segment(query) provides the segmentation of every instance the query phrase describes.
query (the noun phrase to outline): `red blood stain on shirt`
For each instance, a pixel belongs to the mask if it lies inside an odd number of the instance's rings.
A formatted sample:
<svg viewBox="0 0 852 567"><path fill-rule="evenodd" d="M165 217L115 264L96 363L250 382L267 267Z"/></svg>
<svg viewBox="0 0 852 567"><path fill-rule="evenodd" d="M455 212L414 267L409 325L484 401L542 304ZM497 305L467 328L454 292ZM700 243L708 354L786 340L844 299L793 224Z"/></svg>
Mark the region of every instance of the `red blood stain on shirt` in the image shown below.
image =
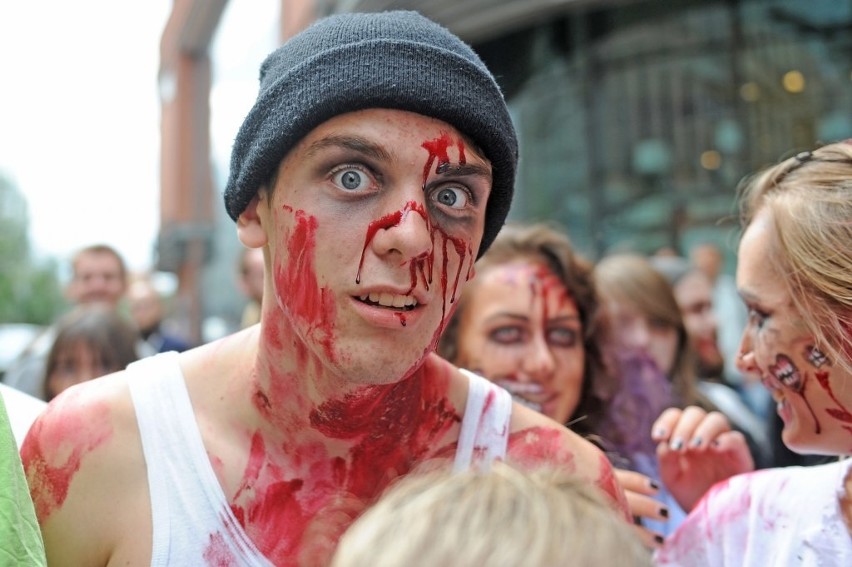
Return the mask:
<svg viewBox="0 0 852 567"><path fill-rule="evenodd" d="M104 404L89 404L82 406L77 403L79 391L71 390L50 405L43 416L35 422L21 449L21 454L39 522L43 523L53 512L61 507L67 497L69 487L80 467L85 456L111 438L113 432L108 406Z"/></svg>
<svg viewBox="0 0 852 567"><path fill-rule="evenodd" d="M236 564L236 559L231 552L221 533L210 534L210 540L203 554L203 558L207 567L230 567Z"/></svg>

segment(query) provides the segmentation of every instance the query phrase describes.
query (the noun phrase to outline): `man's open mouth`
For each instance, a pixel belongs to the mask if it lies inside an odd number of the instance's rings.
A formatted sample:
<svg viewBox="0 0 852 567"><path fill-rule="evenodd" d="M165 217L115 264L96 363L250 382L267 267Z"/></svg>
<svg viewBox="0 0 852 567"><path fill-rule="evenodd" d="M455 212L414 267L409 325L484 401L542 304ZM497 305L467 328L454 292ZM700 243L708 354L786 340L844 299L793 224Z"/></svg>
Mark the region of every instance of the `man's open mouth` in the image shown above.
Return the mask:
<svg viewBox="0 0 852 567"><path fill-rule="evenodd" d="M407 295L399 295L388 293L369 293L371 294L359 296L359 300L369 305L379 307L404 311L409 311L413 309L417 306L417 302L415 298Z"/></svg>

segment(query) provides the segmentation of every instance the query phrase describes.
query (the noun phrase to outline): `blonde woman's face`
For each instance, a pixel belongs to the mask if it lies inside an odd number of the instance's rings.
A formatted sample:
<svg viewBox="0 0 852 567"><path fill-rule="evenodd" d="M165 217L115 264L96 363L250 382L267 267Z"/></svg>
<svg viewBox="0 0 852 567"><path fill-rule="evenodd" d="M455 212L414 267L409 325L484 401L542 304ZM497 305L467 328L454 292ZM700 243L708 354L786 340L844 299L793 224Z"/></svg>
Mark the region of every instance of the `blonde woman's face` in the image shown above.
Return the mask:
<svg viewBox="0 0 852 567"><path fill-rule="evenodd" d="M472 370L501 385L513 393L516 400L562 423L566 423L575 410L580 400L585 364L582 325L576 303L560 280L541 264L528 261L516 262L487 268L478 273L460 322L459 332L458 365Z"/></svg>
<svg viewBox="0 0 852 567"><path fill-rule="evenodd" d="M738 361L742 370L758 374L776 402L777 411L784 423L782 439L791 449L802 452L833 454L851 454L852 443L852 377L819 350L801 315L795 308L784 281L785 274L781 274L767 258L773 249L774 234L771 213L762 210L755 218L744 233L740 246L737 274L737 285L749 311L748 323L742 339Z"/></svg>

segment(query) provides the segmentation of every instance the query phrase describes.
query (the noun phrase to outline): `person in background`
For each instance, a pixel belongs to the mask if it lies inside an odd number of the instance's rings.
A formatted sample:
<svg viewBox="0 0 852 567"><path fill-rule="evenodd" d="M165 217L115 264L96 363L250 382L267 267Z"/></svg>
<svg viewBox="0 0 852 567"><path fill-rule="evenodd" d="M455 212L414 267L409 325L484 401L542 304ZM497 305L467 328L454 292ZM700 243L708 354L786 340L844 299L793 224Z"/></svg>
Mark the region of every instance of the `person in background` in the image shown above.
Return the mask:
<svg viewBox="0 0 852 567"><path fill-rule="evenodd" d="M443 469L414 473L391 485L374 506L368 509L345 533L331 563L331 567L394 567L404 565L451 565L456 567L505 566L550 567L560 565L579 567L597 567L601 565L651 566L651 556L628 525L589 484L563 471L543 469L526 472L496 461L487 471L454 472Z"/></svg>
<svg viewBox="0 0 852 567"><path fill-rule="evenodd" d="M80 306L62 317L56 324L56 337L48 354L44 382L45 386L44 399L50 401L71 386L121 370L138 359L138 329L109 305L93 304Z"/></svg>
<svg viewBox="0 0 852 567"><path fill-rule="evenodd" d="M239 288L248 300L241 317L241 329L259 323L264 289L264 263L263 250L259 248L243 248L239 257Z"/></svg>
<svg viewBox="0 0 852 567"><path fill-rule="evenodd" d="M718 324L718 342L724 365L722 376L724 382L733 387L738 391L742 399L757 416L766 420L772 415L770 398L754 377L744 374L737 368L735 360L740 338L745 327L747 315L736 289L734 278L724 271L724 256L721 248L715 242L700 242L689 249L689 261L708 278L712 288L713 308Z"/></svg>
<svg viewBox="0 0 852 567"><path fill-rule="evenodd" d="M143 339L155 353L173 351L182 352L191 348L190 343L179 336L164 329L164 323L165 311L163 303L163 299L150 278L144 276L133 279L126 293L129 311Z"/></svg>
<svg viewBox="0 0 852 567"><path fill-rule="evenodd" d="M686 259L679 257L651 257L650 260L654 268L664 275L671 285L674 296L681 311L696 365L695 370L698 391L731 421L734 427L745 434L757 467L762 468L773 465L772 445L769 436L769 423L753 412L742 400L736 390L726 384L723 379L724 362L717 345L717 322L713 307L712 285L704 272L691 265Z"/></svg>
<svg viewBox="0 0 852 567"><path fill-rule="evenodd" d="M162 353L131 364L126 371L76 386L53 401L31 429L21 450L49 560L59 565L327 565L341 534L389 483L429 461L466 471L501 459L521 468L562 467L597 487L626 518L624 495L603 452L560 424L513 401L506 391L441 359L434 351L454 301L472 275L474 260L489 247L508 215L517 164L517 137L503 96L489 70L471 48L445 28L412 11L337 14L318 20L269 55L261 66L259 95L236 136L224 202L244 246L265 249L264 296L260 324L182 353Z"/></svg>
<svg viewBox="0 0 852 567"><path fill-rule="evenodd" d="M66 288L66 296L73 309L78 306L101 303L117 309L127 289L128 277L124 260L114 248L105 244L94 244L83 248L73 255L71 262L72 277ZM46 358L56 334L56 327L52 325L46 328L19 356L4 375L4 382L10 386L40 399L44 394L44 382Z"/></svg>
<svg viewBox="0 0 852 567"><path fill-rule="evenodd" d="M595 265L594 276L601 303L601 348L607 367L619 377L621 388L611 401L607 422L600 426L618 455L626 460L621 466L640 472L661 485L657 497L668 512L668 516L658 521L648 518L643 519L643 524L658 533L668 535L686 516L661 479L656 454L656 444L651 437L652 424L666 408L696 404L715 409L697 388L694 359L684 321L670 285L663 275L653 268L649 259L638 254L622 253L604 257Z"/></svg>
<svg viewBox="0 0 852 567"><path fill-rule="evenodd" d="M744 372L757 373L774 400L784 424L782 435L785 445L796 451L841 457L828 464L806 467L781 467L740 474L749 470L742 458L747 451L742 438L718 415L706 415L700 408L669 409L655 425L663 477L690 515L656 555L657 564L679 566L852 565L852 424L852 183L852 139L797 154L746 178L740 192L741 220L745 229L740 242L736 281L750 317L739 348L738 363Z"/></svg>
<svg viewBox="0 0 852 567"><path fill-rule="evenodd" d="M452 363L475 372L507 389L517 402L546 415L606 449L610 449L609 437L615 437L613 429L620 424L609 418L610 401L619 387L619 377L605 369L601 355L597 295L592 277L592 264L576 253L565 232L552 223L506 224L489 250L476 264L477 276L457 299L455 312L441 337L438 352ZM616 470L634 515L662 520L667 512L664 506L646 497L657 493L648 478L628 471ZM638 530L648 547L662 541L662 535L645 530ZM610 457L617 462L622 461L617 454ZM610 429L604 430L603 422L610 424Z"/></svg>

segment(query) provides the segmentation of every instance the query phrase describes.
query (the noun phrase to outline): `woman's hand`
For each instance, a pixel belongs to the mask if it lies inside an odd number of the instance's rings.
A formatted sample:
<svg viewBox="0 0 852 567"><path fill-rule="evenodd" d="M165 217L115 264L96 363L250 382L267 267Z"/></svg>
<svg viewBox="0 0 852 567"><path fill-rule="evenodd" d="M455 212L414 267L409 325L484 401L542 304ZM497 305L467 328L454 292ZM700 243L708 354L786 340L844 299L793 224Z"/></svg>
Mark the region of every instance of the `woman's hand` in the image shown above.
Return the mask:
<svg viewBox="0 0 852 567"><path fill-rule="evenodd" d="M691 406L684 409L670 408L664 411L653 425L652 438L658 442L657 453L661 480L684 510L690 511L711 486L734 475L754 470L754 463L745 438L740 432L732 431L727 418L719 412L707 412L698 407Z"/></svg>
<svg viewBox="0 0 852 567"><path fill-rule="evenodd" d="M641 525L639 521L643 518L659 521L664 521L668 516L668 508L652 497L658 493L659 487L652 479L640 473L621 469L614 469L616 476L624 491L630 512L635 521L635 529L646 547L653 549L660 546L663 541L662 535Z"/></svg>

